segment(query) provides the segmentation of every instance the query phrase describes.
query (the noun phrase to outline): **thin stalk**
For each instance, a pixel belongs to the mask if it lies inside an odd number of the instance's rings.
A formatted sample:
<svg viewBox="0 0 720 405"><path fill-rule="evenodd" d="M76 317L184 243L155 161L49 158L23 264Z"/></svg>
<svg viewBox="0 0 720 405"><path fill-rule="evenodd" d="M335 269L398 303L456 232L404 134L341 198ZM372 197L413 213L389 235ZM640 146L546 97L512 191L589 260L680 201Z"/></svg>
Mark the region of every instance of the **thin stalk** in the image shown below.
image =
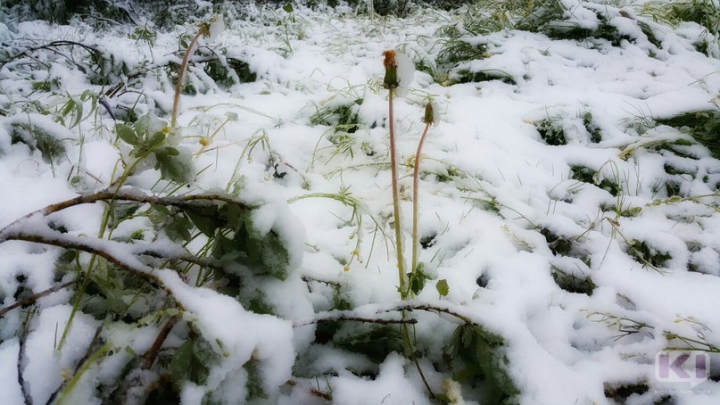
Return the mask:
<svg viewBox="0 0 720 405"><path fill-rule="evenodd" d="M67 397L72 391L84 373L95 363L112 348L111 344L112 343L108 342L99 349L89 358L87 360L68 383L66 387L62 391L58 400L57 403L63 405L67 402Z"/></svg>
<svg viewBox="0 0 720 405"><path fill-rule="evenodd" d="M184 80L184 76L189 59L200 36L203 35L203 30L199 30L193 38L184 55L178 74L174 98L174 100L171 118L171 129L175 130L177 126L177 117L179 108L180 96Z"/></svg>
<svg viewBox="0 0 720 405"><path fill-rule="evenodd" d="M431 124L432 123L427 123L418 145L414 164L413 179L413 208L412 231L412 252L411 267L410 271L414 273L418 265L418 244L419 246L418 231L419 203L419 168L422 148Z"/></svg>
<svg viewBox="0 0 720 405"><path fill-rule="evenodd" d="M396 243L396 249L397 263L399 278L399 291L403 300L407 298L407 293L405 279L406 278L403 253L402 235L400 213L400 209L397 166L395 137L394 128L393 98L394 94L394 88L389 89L389 131L390 145L391 167L392 183L393 205L395 223L394 223Z"/></svg>

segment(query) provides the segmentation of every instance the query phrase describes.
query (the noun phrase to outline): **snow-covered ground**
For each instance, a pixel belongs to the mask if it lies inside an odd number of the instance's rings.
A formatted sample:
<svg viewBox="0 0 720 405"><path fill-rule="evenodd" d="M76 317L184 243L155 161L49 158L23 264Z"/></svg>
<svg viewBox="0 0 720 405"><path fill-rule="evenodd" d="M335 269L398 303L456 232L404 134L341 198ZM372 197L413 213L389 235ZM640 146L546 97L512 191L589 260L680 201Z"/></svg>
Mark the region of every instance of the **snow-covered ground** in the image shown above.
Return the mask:
<svg viewBox="0 0 720 405"><path fill-rule="evenodd" d="M411 251L412 171L426 103L431 99L439 114L422 151L419 203L420 259L431 278L409 305L419 364L394 351L380 358L339 343L355 336L372 336L366 347L388 348L380 336L365 333L372 324L347 321L329 337L316 332L318 318L400 319L389 152L388 91L383 88L382 51L394 49L429 67L452 40L439 29L461 22L459 15L419 7L405 20L356 14L348 7L318 12L296 5L293 10L246 7L244 15L224 15L226 30L215 38L200 38L199 56L214 50L247 63L258 80L222 89L199 69L191 67L188 78L199 94L181 96L179 152L191 154L197 176L181 191L166 188L151 164L129 177L125 189L159 195L236 193L242 202L262 206L252 212L252 225L262 236L273 232L287 250L289 273L285 279L263 276L243 280L239 296L226 295L220 282L195 286L196 267L186 274L163 268L163 262L134 259L132 248L95 241L154 277L182 307L181 320L163 343L169 353L192 334L201 335L212 353L204 383L177 380L182 404L218 403L343 404L432 404L417 367L435 394L444 394L446 403L493 403L491 397L522 404L716 404L720 402L720 361L711 361L710 380L658 376L656 355L667 348L694 348L716 353L720 344L720 160L678 128L656 124L653 119L715 108L720 91L720 59L705 56L692 46L704 29L690 22L674 27L653 23L629 6L621 11L608 5L611 24L628 37L613 44L605 39L557 40L540 33L512 30L462 38L487 47L485 58L461 63L449 76L416 70L408 95L394 99L405 254ZM55 51L35 49L26 69L11 60L0 72L0 229L43 207L109 187L122 171L116 161L133 149L116 138L111 110L121 118L122 106L169 121L175 91L167 76L152 70L128 83L135 90L105 100L109 109L80 96L87 90L99 95L120 81L92 85L82 70L88 56L74 46ZM46 403L57 390L65 403L102 403L114 384L157 377L157 369L132 365L150 349L165 321L179 312L149 302L143 318L129 323L78 312L61 350L56 349L75 301L73 285L38 300L35 306L9 311L0 319L0 404ZM95 31L80 23L68 27L27 21L0 33L19 50L62 39L94 46L126 64L130 72L179 60L178 37L194 35L197 26L188 24L145 42L124 26ZM79 272L55 268L61 249L5 239L8 229L0 232L0 289L3 306L77 277ZM49 215L68 237L94 239L102 225L103 204L86 204ZM66 151L51 162L11 136L23 124L39 127L61 139ZM140 215L116 228L111 240L152 242L170 256L177 248L155 235L156 223ZM463 350L470 357L448 358L454 330L464 323L480 326L485 342ZM457 83L452 80L462 70L502 75L506 80ZM59 120L70 98L85 106L79 125ZM598 27L596 15L568 0L581 26ZM30 233L51 234L38 214L18 224ZM204 255L202 236L185 245L188 253ZM563 133L565 143L544 139L537 128ZM440 298L436 283L446 280L449 294ZM638 20L652 28L653 41L642 32ZM353 122L334 127L343 111ZM261 302L268 310L253 309L249 302ZM471 364L475 358L489 359L486 365Z"/></svg>

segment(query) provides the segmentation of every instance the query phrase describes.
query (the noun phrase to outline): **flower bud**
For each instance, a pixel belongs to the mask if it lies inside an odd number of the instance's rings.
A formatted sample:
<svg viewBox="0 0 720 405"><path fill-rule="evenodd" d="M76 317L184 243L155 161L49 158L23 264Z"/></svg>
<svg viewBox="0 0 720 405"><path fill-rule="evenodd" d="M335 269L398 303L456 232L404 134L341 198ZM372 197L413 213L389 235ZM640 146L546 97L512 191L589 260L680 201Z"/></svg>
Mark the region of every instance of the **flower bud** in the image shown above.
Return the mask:
<svg viewBox="0 0 720 405"><path fill-rule="evenodd" d="M383 64L385 68L384 87L387 89L393 89L397 88L399 83L397 73L396 51L392 50L388 50L383 52L384 59Z"/></svg>

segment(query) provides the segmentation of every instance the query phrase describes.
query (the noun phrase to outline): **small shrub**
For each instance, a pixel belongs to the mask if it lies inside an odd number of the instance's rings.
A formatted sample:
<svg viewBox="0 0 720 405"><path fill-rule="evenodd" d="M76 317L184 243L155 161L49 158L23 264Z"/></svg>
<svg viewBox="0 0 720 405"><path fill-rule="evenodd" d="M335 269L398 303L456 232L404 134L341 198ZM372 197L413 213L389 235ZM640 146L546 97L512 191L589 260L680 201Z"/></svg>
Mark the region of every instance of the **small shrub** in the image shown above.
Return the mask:
<svg viewBox="0 0 720 405"><path fill-rule="evenodd" d="M602 134L601 130L598 125L594 122L592 114L590 112L586 112L582 117L583 124L585 128L590 135L590 139L592 143L598 143L602 141Z"/></svg>
<svg viewBox="0 0 720 405"><path fill-rule="evenodd" d="M659 124L672 126L688 133L699 143L708 148L713 157L720 159L720 109L710 110L683 113L673 117L661 118L654 120Z"/></svg>
<svg viewBox="0 0 720 405"><path fill-rule="evenodd" d="M553 254L563 256L569 256L572 250L573 245L572 240L561 237L551 231L547 228L543 228L540 232L546 239L548 246Z"/></svg>
<svg viewBox="0 0 720 405"><path fill-rule="evenodd" d="M566 272L554 266L552 266L551 274L556 284L563 290L572 293L584 294L590 296L592 295L594 290L597 286L596 285L589 276L579 275L570 272Z"/></svg>
<svg viewBox="0 0 720 405"><path fill-rule="evenodd" d="M604 178L601 180L598 179L598 172L591 168L579 165L571 166L571 178L576 180L595 185L600 188L607 191L614 196L618 196L621 190L620 186L615 182L610 179Z"/></svg>
<svg viewBox="0 0 720 405"><path fill-rule="evenodd" d="M567 141L566 135L560 120L547 118L543 120L539 121L534 124L542 139L549 145L555 146L566 145Z"/></svg>
<svg viewBox="0 0 720 405"><path fill-rule="evenodd" d="M344 132L350 134L354 133L359 129L361 124L359 120L359 107L363 102L363 98L359 98L347 103L343 103L327 106L320 109L309 118L312 125L323 125L333 127L336 132Z"/></svg>
<svg viewBox="0 0 720 405"><path fill-rule="evenodd" d="M473 384L483 384L484 399L480 402L493 404L512 403L513 399L519 392L508 372L508 360L504 353L505 340L501 336L491 332L480 326L474 325L461 325L456 328L450 342L445 349L445 357L450 360L459 360L463 368L455 372L455 380L459 381L470 380Z"/></svg>
<svg viewBox="0 0 720 405"><path fill-rule="evenodd" d="M627 248L626 253L645 266L649 266L653 268L663 267L667 261L673 257L667 252L661 252L654 248L644 241L631 240Z"/></svg>
<svg viewBox="0 0 720 405"><path fill-rule="evenodd" d="M475 71L471 71L466 69L463 69L453 72L452 71L450 83L452 84L457 83L473 83L497 80L510 85L515 85L516 83L515 79L507 73L499 70L493 69Z"/></svg>
<svg viewBox="0 0 720 405"><path fill-rule="evenodd" d="M206 63L204 69L205 73L219 86L226 89L237 83L248 83L257 81L257 74L251 70L248 63L235 58L221 58L219 57Z"/></svg>

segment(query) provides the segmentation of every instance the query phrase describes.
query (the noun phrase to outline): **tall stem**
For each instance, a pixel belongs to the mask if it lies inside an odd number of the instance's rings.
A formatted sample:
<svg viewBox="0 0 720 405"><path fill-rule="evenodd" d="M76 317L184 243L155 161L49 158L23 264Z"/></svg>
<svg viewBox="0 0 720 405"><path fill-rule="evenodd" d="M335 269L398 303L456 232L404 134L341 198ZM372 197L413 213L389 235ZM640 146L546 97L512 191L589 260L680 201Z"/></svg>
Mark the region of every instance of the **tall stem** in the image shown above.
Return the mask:
<svg viewBox="0 0 720 405"><path fill-rule="evenodd" d="M394 217L395 221L394 225L395 229L397 265L399 276L399 288L402 300L407 297L404 263L401 225L397 167L395 138L394 127L393 98L395 92L391 87L389 90L389 127L390 147L392 186Z"/></svg>
<svg viewBox="0 0 720 405"><path fill-rule="evenodd" d="M419 203L419 168L422 148L427 134L429 130L431 123L427 123L418 145L414 164L413 181L413 208L412 231L412 241L413 245L412 247L411 272L415 272L418 265L418 244L419 246L418 231Z"/></svg>
<svg viewBox="0 0 720 405"><path fill-rule="evenodd" d="M184 77L188 62L189 58L193 52L195 45L199 38L203 34L203 30L199 30L197 34L193 38L190 43L186 51L178 73L177 83L175 91L173 108L171 118L171 127L173 130L176 129L177 121L177 117L179 108L180 96L183 87Z"/></svg>

